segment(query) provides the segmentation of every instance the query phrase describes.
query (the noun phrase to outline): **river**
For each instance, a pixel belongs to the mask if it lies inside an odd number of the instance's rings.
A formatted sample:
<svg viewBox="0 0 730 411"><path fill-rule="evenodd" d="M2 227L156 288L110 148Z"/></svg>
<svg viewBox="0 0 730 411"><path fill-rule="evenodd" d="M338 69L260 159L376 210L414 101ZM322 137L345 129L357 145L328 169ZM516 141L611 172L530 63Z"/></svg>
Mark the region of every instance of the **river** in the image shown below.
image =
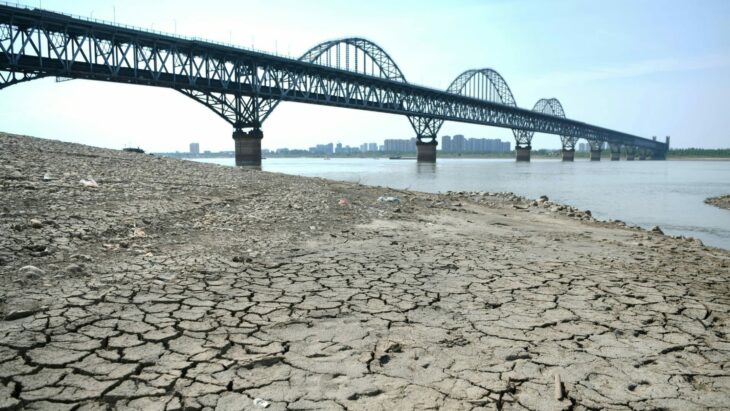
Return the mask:
<svg viewBox="0 0 730 411"><path fill-rule="evenodd" d="M586 161L564 162L553 160L534 160L529 163L518 163L511 159L439 159L436 164L418 164L413 160L399 160L356 158L324 160L320 158L272 158L263 160L262 169L266 171L357 182L365 184L429 192L464 191L510 191L533 199L546 194L551 200L589 210L597 219L616 219L648 228L658 225L666 234L692 236L701 239L705 244L730 249L730 212L704 203L705 198L730 193L730 161L606 161L594 162ZM234 166L234 158L202 159L198 161Z"/></svg>

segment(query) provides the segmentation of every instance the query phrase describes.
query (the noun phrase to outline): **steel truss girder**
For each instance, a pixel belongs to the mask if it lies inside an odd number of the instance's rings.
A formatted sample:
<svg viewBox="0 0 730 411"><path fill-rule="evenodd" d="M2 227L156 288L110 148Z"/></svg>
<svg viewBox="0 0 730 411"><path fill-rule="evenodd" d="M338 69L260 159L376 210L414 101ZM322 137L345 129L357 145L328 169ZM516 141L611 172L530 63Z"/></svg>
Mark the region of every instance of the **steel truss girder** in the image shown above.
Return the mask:
<svg viewBox="0 0 730 411"><path fill-rule="evenodd" d="M447 120L508 128L521 131L515 135L518 143L530 143L528 132L540 132L578 138L584 137L666 151L666 144L611 130L500 103L408 84L393 76L395 67L387 67L385 78L326 66L313 62L299 61L196 40L184 39L77 19L59 14L0 5L0 70L11 72L33 72L56 76L149 85L197 92L195 98L212 108L231 123L228 109L233 106L246 108L245 97L253 100L251 111L238 116L231 124L253 124L266 118L262 110L268 103L272 108L276 101L290 101L375 111L443 121ZM386 58L374 48L369 48L371 54ZM224 96L236 96L234 104Z"/></svg>
<svg viewBox="0 0 730 411"><path fill-rule="evenodd" d="M31 72L9 71L0 70L0 89L2 89L10 86L16 84L36 79L43 77L45 77L45 74L37 72Z"/></svg>
<svg viewBox="0 0 730 411"><path fill-rule="evenodd" d="M431 143L436 141L438 131L443 123L443 120L417 116L408 116L408 119L416 133L416 137L418 141Z"/></svg>
<svg viewBox="0 0 730 411"><path fill-rule="evenodd" d="M213 111L233 126L237 130L248 128L261 128L262 124L271 111L272 106L276 104L276 100L252 97L240 94L233 93L203 92L192 89L179 89L180 92L204 105Z"/></svg>
<svg viewBox="0 0 730 411"><path fill-rule="evenodd" d="M603 148L604 141L602 140L594 139L590 138L592 139L587 139L591 151L601 151Z"/></svg>

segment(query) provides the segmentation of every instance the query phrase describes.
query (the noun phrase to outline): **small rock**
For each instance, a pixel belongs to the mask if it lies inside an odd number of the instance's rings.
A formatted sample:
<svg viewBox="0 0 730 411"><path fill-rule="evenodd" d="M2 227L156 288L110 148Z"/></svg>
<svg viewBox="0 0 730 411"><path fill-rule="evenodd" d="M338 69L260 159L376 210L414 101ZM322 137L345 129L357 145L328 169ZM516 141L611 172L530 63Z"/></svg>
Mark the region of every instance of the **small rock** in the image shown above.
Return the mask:
<svg viewBox="0 0 730 411"><path fill-rule="evenodd" d="M269 402L264 400L260 398L255 398L253 401L254 405L261 408L267 408L270 404Z"/></svg>
<svg viewBox="0 0 730 411"><path fill-rule="evenodd" d="M75 264L71 264L66 267L66 272L76 274L83 272L83 268L81 265Z"/></svg>
<svg viewBox="0 0 730 411"><path fill-rule="evenodd" d="M540 203L541 203L545 202L549 200L548 196L544 195L543 195L539 197L537 201Z"/></svg>
<svg viewBox="0 0 730 411"><path fill-rule="evenodd" d="M30 223L33 228L42 228L43 226L42 222L40 220L36 219L32 219L31 218Z"/></svg>
<svg viewBox="0 0 730 411"><path fill-rule="evenodd" d="M659 226L653 226L650 231L654 233L663 234L664 234L662 230L661 230Z"/></svg>
<svg viewBox="0 0 730 411"><path fill-rule="evenodd" d="M397 197L386 196L382 196L377 199L378 204L379 203L383 203L398 204L400 203L400 199Z"/></svg>
<svg viewBox="0 0 730 411"><path fill-rule="evenodd" d="M18 271L23 274L27 276L32 278L36 278L46 273L42 270L36 267L31 265L26 265L28 266L21 267Z"/></svg>

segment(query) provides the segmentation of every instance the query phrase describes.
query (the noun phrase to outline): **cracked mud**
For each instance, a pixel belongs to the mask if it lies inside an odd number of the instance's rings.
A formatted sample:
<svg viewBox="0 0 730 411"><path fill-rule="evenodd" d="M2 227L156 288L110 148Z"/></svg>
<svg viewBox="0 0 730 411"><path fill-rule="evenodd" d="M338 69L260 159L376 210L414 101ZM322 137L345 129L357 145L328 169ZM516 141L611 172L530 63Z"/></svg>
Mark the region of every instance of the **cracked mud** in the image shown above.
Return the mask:
<svg viewBox="0 0 730 411"><path fill-rule="evenodd" d="M724 409L730 404L730 253L685 239L594 220L589 213L544 200L534 201L507 194L471 193L427 194L215 166L2 134L0 249L0 409L98 410L263 409L253 399L271 402L267 409L330 409L579 410ZM399 196L401 204L378 204L378 196ZM85 187L80 179L94 179L99 187Z"/></svg>

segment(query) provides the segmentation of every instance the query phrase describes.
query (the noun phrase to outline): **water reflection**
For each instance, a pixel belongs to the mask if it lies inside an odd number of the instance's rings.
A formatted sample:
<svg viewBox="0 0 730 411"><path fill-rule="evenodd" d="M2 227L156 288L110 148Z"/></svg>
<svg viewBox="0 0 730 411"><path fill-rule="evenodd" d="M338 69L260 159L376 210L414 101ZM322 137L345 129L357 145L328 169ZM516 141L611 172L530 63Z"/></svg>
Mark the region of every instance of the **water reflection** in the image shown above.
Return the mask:
<svg viewBox="0 0 730 411"><path fill-rule="evenodd" d="M417 174L424 176L428 176L431 175L435 177L436 172L437 168L437 163L418 163L417 161L416 166L417 170Z"/></svg>

